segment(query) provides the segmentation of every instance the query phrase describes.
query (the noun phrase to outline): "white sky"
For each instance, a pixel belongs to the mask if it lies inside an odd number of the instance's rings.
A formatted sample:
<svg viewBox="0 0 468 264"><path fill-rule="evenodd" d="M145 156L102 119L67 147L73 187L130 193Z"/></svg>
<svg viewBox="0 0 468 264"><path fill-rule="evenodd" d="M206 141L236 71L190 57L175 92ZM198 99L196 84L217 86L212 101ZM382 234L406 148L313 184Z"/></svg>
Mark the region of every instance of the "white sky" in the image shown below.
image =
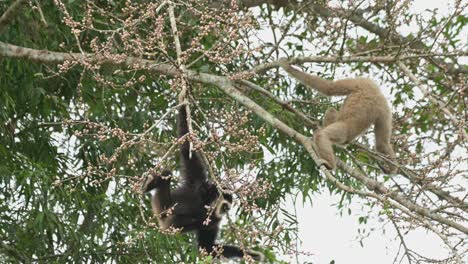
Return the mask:
<svg viewBox="0 0 468 264"><path fill-rule="evenodd" d="M335 205L340 199L339 195L331 196L327 193L315 195L313 199L314 204L307 203L303 205L300 197L296 203L298 213L299 231L299 237L303 241L298 249L314 255L299 257L300 263L329 263L334 259L336 264L345 263L358 263L362 264L371 263L388 264L393 263L399 244L396 231L390 224L384 225L376 216L376 212L371 214L361 209L357 197L351 206L352 214L344 213L341 217ZM446 251L437 237L421 229L417 229L405 235L405 241L409 247L415 250L424 256L438 258L446 256ZM374 229L363 242L363 247L360 246L358 228ZM358 216L370 216L367 224L359 225ZM294 202L288 201L287 208L292 208ZM377 211L380 207L375 207L373 211ZM407 263L406 258L400 263Z"/></svg>

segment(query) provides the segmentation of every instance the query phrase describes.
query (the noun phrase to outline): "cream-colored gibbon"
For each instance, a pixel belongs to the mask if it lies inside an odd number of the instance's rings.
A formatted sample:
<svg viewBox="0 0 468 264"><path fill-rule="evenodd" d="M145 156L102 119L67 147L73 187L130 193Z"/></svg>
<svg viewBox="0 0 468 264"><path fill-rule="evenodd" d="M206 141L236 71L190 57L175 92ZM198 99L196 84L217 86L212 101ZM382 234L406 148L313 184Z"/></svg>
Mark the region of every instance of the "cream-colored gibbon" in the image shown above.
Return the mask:
<svg viewBox="0 0 468 264"><path fill-rule="evenodd" d="M227 258L243 257L246 254L259 261L263 260L263 255L259 252L251 250L241 250L238 246L224 245L220 245L215 243L216 238L219 231L219 225L223 216L230 209L233 198L231 194L220 192L214 183L208 180L208 175L200 156L196 151L190 155L190 144L187 139L180 145L181 169L181 175L184 181L180 186L172 191L170 186L171 172L166 170L160 174L153 174L148 177L142 188L144 192L149 192L155 190L152 196L152 208L161 228L164 229L174 228L181 229L181 232L196 232L197 239L199 248L216 257L219 254ZM180 106L178 110L178 123L177 127L179 139L187 135L189 131L188 126L187 115L185 106ZM211 212L209 208L215 208Z"/></svg>
<svg viewBox="0 0 468 264"><path fill-rule="evenodd" d="M385 98L376 84L371 80L367 78L350 78L333 81L324 79L301 71L291 66L286 58L279 59L279 65L290 75L306 86L312 88L325 95L330 96L347 96L339 112L333 108L329 108L326 112L323 121L323 128L314 132L314 139L320 159L318 166L324 165L329 169L334 170L336 167L336 160L332 146L333 144L344 145L349 143L367 130L372 125L374 125L376 150L385 155L394 163L396 157L390 142L392 131L392 116L390 108ZM395 173L397 169L396 165L388 164L378 164L385 173Z"/></svg>

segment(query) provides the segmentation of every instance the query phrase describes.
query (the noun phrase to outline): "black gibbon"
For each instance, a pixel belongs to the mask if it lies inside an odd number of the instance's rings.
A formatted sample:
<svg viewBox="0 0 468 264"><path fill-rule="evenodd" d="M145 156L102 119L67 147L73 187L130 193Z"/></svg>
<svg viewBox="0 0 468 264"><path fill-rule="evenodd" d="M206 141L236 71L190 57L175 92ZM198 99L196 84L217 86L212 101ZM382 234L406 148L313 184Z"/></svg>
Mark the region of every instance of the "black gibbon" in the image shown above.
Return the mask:
<svg viewBox="0 0 468 264"><path fill-rule="evenodd" d="M321 159L318 165L323 165L332 170L336 168L336 162L332 147L332 144L344 145L349 143L365 131L374 124L376 146L376 150L385 155L393 162L396 158L390 141L392 130L392 116L390 108L385 98L378 87L372 80L365 78L350 78L334 81L326 80L319 77L301 71L291 66L286 59L280 59L279 64L285 71L306 86L312 88L325 95L330 96L347 96L339 112L333 108L329 108L326 112L323 122L323 128L314 133L314 139L318 153ZM385 173L395 173L397 169L395 165L378 164Z"/></svg>
<svg viewBox="0 0 468 264"><path fill-rule="evenodd" d="M222 193L222 198L218 189L214 183L208 180L207 172L199 155L197 152L193 152L190 158L190 143L186 139L180 146L181 168L181 175L184 181L180 186L172 191L170 186L171 176L171 172L167 170L163 171L160 175L154 174L149 176L143 187L144 192L148 192L154 189L156 190L152 197L152 208L162 229L174 228L181 229L181 232L196 232L197 239L199 248L204 250L208 253L214 255L219 254L227 258L243 257L245 254L249 255L255 260L261 261L264 255L255 251L243 251L238 246L224 245L219 245L215 243L216 238L219 231L219 225L223 216L230 209L232 201L232 195L227 193ZM183 137L189 132L188 127L187 115L185 105L178 108L178 134L179 138ZM211 212L209 208L214 208Z"/></svg>

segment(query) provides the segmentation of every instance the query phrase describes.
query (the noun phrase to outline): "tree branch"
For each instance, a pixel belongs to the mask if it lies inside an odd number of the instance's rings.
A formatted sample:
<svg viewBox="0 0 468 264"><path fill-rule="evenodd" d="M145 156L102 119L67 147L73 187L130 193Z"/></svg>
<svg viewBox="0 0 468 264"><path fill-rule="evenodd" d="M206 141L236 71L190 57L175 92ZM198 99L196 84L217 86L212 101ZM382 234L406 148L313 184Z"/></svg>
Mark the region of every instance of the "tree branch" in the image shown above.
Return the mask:
<svg viewBox="0 0 468 264"><path fill-rule="evenodd" d="M170 76L178 76L182 72L172 65L168 64L162 64L157 61L144 59L122 55L114 55L111 57L106 57L99 54L83 53L72 53L54 52L46 50L40 50L17 46L0 41L0 57L21 59L25 59L29 61L35 62L50 63L54 64L63 63L67 61L85 61L93 63L107 64L109 65L131 67L137 69L144 69L154 73L162 74Z"/></svg>
<svg viewBox="0 0 468 264"><path fill-rule="evenodd" d="M319 15L319 16L327 18L334 17L343 18L348 20L374 34L378 36L382 39L386 39L391 37L391 41L398 45L404 45L406 44L413 49L428 50L428 47L420 40L415 40L411 38L406 38L393 30L388 30L372 22L364 17L362 12L356 12L356 10L348 10L340 8L332 8L316 3L313 1L298 2L293 0L287 1L281 1L283 2L287 2L287 5L278 5L277 1L259 0L255 1L249 0L238 0L239 5L248 8L262 5L267 3L275 5L279 7L283 7L288 6L306 12L308 11L302 7L305 5L311 9L314 13L313 16ZM445 65L446 72L452 74L464 74L468 73L468 67L464 65L457 69L453 64L449 64L439 59L433 59L438 64ZM213 2L219 2L218 0Z"/></svg>
<svg viewBox="0 0 468 264"><path fill-rule="evenodd" d="M174 9L174 3L170 3L168 9L170 21L171 28L174 39L177 57L177 63L180 68L182 72L185 72L186 68L182 60L182 51L179 36L179 32L177 26ZM187 120L186 119L188 130L188 134L193 136L193 132L191 118L191 113L188 98L188 87L185 78L179 85L181 86L181 90L178 97L179 104L185 104L185 108ZM191 160L192 156L193 142L191 141L189 136L189 157Z"/></svg>
<svg viewBox="0 0 468 264"><path fill-rule="evenodd" d="M404 60L423 58L445 57L460 56L468 56L468 51L465 52L445 53L437 53L415 54L406 55L384 56L345 56L341 57L337 56L309 56L288 58L288 62L291 64L316 63L347 63L358 62L381 63L393 63ZM262 73L271 69L279 67L279 60L272 62L258 65L254 67L245 73Z"/></svg>
<svg viewBox="0 0 468 264"><path fill-rule="evenodd" d="M420 215L427 217L433 220L456 229L468 235L468 228L462 225L445 218L437 214L432 213L431 211L410 201L398 193L390 190L381 183L368 177L356 169L352 168L347 165L342 161L338 159L337 162L338 166L346 171L348 174L362 183L369 189L381 194L385 195L391 198L404 206L413 212L415 212Z"/></svg>

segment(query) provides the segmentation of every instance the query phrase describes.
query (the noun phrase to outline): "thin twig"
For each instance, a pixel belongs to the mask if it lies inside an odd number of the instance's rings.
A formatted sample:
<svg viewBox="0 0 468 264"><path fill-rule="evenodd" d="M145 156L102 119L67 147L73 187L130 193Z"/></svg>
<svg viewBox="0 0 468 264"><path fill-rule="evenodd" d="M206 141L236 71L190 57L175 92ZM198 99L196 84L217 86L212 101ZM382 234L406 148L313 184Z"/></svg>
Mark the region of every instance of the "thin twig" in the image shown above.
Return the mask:
<svg viewBox="0 0 468 264"><path fill-rule="evenodd" d="M408 261L409 264L411 264L412 263L410 255L410 251L408 247L407 246L402 233L401 233L399 228L394 219L390 219L390 220L395 228L395 229L403 247L405 251L404 255L407 257Z"/></svg>

